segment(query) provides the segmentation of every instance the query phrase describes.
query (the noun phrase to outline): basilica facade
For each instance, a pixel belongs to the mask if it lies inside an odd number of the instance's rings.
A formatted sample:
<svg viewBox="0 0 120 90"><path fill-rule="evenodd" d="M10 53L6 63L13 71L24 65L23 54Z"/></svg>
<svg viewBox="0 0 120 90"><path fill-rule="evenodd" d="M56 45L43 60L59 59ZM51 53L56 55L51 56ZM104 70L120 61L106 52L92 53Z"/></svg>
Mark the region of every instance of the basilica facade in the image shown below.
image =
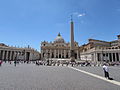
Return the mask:
<svg viewBox="0 0 120 90"><path fill-rule="evenodd" d="M60 32L53 42L49 42L45 41L41 42L41 59L47 59L45 58L56 59L70 59L70 43L69 42L65 42L65 41L60 34ZM75 59L80 59L79 46L77 42L74 42L74 43L75 48L74 46L75 53Z"/></svg>

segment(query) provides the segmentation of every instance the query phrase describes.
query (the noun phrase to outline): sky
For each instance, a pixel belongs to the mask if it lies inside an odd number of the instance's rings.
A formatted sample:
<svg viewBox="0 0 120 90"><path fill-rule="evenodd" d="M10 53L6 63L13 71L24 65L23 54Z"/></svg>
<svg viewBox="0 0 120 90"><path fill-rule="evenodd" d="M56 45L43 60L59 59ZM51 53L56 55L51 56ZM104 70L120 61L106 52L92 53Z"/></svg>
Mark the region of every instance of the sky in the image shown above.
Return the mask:
<svg viewBox="0 0 120 90"><path fill-rule="evenodd" d="M49 42L52 41L52 43L57 36L59 31L66 42L70 42L70 15L73 15L75 41L76 41L81 45L87 43L89 38L97 39L100 40L109 41L116 40L118 35L120 34L120 0L0 0L0 43L5 43L6 45L13 46L26 47L29 45L33 48L37 49L39 52L41 43L44 40Z"/></svg>

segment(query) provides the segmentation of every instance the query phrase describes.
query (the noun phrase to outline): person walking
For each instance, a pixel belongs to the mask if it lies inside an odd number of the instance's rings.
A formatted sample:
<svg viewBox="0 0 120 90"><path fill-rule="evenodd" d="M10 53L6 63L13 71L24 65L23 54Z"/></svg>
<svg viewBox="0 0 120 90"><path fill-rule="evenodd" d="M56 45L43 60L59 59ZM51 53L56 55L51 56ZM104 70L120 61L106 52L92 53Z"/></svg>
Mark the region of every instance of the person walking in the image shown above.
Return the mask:
<svg viewBox="0 0 120 90"><path fill-rule="evenodd" d="M109 80L113 80L113 78L110 78L109 75L108 65L106 64L104 64L103 67L104 74L105 78L108 78Z"/></svg>

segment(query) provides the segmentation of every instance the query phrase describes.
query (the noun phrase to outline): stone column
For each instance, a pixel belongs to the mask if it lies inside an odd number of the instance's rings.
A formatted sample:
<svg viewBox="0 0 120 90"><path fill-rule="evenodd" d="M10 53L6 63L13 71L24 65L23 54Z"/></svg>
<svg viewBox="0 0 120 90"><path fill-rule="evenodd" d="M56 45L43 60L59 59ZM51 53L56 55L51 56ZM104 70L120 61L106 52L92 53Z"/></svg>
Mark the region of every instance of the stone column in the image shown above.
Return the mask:
<svg viewBox="0 0 120 90"><path fill-rule="evenodd" d="M108 53L108 59L110 62L110 53Z"/></svg>
<svg viewBox="0 0 120 90"><path fill-rule="evenodd" d="M79 59L79 53L77 49L77 59Z"/></svg>
<svg viewBox="0 0 120 90"><path fill-rule="evenodd" d="M94 60L96 63L96 53L94 53Z"/></svg>
<svg viewBox="0 0 120 90"><path fill-rule="evenodd" d="M6 54L6 60L8 60L8 55L9 51L7 51Z"/></svg>
<svg viewBox="0 0 120 90"><path fill-rule="evenodd" d="M111 53L112 63L113 61L113 53Z"/></svg>
<svg viewBox="0 0 120 90"><path fill-rule="evenodd" d="M64 50L64 58L66 58L66 50Z"/></svg>
<svg viewBox="0 0 120 90"><path fill-rule="evenodd" d="M9 57L9 61L10 59L11 61L12 51L10 51Z"/></svg>
<svg viewBox="0 0 120 90"><path fill-rule="evenodd" d="M58 59L59 57L59 48L58 50Z"/></svg>
<svg viewBox="0 0 120 90"><path fill-rule="evenodd" d="M118 53L118 56L120 62L120 53Z"/></svg>
<svg viewBox="0 0 120 90"><path fill-rule="evenodd" d="M59 50L59 54L61 54L61 50ZM59 58L60 58L60 57L59 56Z"/></svg>
<svg viewBox="0 0 120 90"><path fill-rule="evenodd" d="M43 50L41 50L41 59L43 59Z"/></svg>
<svg viewBox="0 0 120 90"><path fill-rule="evenodd" d="M2 60L4 60L5 51L3 50Z"/></svg>
<svg viewBox="0 0 120 90"><path fill-rule="evenodd" d="M95 51L94 56L94 61L96 65L97 63L97 53Z"/></svg>
<svg viewBox="0 0 120 90"><path fill-rule="evenodd" d="M115 63L117 60L117 55L115 51Z"/></svg>
<svg viewBox="0 0 120 90"><path fill-rule="evenodd" d="M63 55L63 53L62 55L63 50L61 50L61 59Z"/></svg>
<svg viewBox="0 0 120 90"><path fill-rule="evenodd" d="M56 50L54 50L54 58L56 58Z"/></svg>
<svg viewBox="0 0 120 90"><path fill-rule="evenodd" d="M68 58L72 57L71 56L70 49L68 52Z"/></svg>
<svg viewBox="0 0 120 90"><path fill-rule="evenodd" d="M94 52L93 56L94 60L95 63L96 59L95 56L96 58L96 54Z"/></svg>

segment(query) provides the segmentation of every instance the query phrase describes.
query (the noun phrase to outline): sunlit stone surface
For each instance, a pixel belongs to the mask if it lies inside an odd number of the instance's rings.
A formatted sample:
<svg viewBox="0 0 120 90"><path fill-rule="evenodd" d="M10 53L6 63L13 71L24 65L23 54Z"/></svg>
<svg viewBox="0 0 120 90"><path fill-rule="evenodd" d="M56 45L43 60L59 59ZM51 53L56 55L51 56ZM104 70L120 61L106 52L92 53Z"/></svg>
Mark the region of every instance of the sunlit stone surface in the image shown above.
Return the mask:
<svg viewBox="0 0 120 90"><path fill-rule="evenodd" d="M66 66L37 66L34 64L33 63L29 64L21 64L14 66L14 63L11 64L5 63L4 62L0 68L0 90L120 90L120 87L118 86L107 82L90 76L80 72L74 70L69 68ZM78 68L87 71L92 72L90 73L95 73L95 74L103 76L103 74L102 67L81 67L79 66L75 68ZM116 67L110 67L110 76L114 78L116 81L120 81L120 71L119 66L114 66Z"/></svg>

